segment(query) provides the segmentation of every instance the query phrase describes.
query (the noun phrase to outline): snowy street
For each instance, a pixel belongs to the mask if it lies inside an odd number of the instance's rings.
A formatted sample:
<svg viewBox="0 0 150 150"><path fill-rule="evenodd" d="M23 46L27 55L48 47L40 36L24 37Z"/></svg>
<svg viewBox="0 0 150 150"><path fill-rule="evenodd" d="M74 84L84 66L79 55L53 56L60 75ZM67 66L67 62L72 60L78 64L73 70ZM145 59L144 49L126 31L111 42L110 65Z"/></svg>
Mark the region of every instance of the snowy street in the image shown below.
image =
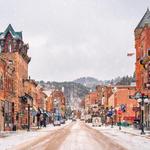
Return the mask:
<svg viewBox="0 0 150 150"><path fill-rule="evenodd" d="M30 145L30 143L34 142L50 134L51 135L55 133L57 132L55 131L59 131L61 128L65 128L64 127L69 125L70 124L69 120L65 125L63 125L55 127L53 125L49 125L45 128L41 128L41 129L35 131L35 129L30 131L31 132L28 132L24 130L25 131L20 131L8 133L3 134L7 136L0 138L0 150L12 149L16 150L17 148L20 149L22 147Z"/></svg>
<svg viewBox="0 0 150 150"><path fill-rule="evenodd" d="M37 149L44 150L93 150L97 149L102 150L143 150L149 150L150 140L148 137L143 137L125 132L125 128L123 131L119 131L116 127L112 128L108 127L101 126L103 127L91 127L91 125L80 121L75 121L77 122L69 122L65 125L58 127L49 126L38 131L21 133L0 139L0 149L3 150L9 149L14 150L39 150Z"/></svg>
<svg viewBox="0 0 150 150"><path fill-rule="evenodd" d="M112 141L116 142L121 145L125 147L128 150L149 150L150 148L150 133L145 131L146 133L145 135L141 135L140 132L141 132L140 130L136 130L131 127L122 127L122 128L120 131L118 126L114 126L112 129L111 126L104 127L106 126L98 127L92 127L92 125L90 124L87 125L90 127L91 127L95 129L109 138L111 138Z"/></svg>

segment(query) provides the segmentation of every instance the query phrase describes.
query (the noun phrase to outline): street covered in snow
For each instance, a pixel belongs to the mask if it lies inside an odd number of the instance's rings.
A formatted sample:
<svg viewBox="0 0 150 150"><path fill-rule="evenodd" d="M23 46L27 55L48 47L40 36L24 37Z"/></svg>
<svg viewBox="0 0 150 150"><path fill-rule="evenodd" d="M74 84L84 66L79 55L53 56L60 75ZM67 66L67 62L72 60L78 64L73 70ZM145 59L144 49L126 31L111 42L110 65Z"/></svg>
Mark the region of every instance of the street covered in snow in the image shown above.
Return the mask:
<svg viewBox="0 0 150 150"><path fill-rule="evenodd" d="M122 128L122 130L119 130L118 127L111 128L110 126L104 127L106 126L98 127L92 127L91 124L87 124L82 121L77 120L79 121L71 122L67 122L67 124L59 127L54 127L50 125L46 128L41 129L37 131L24 132L22 131L15 133L4 138L0 138L0 150L39 150L37 149L44 150L93 150L97 149L102 150L149 150L150 144L150 137L149 133L143 136L140 135L140 132L132 130L131 128L125 129L127 128Z"/></svg>

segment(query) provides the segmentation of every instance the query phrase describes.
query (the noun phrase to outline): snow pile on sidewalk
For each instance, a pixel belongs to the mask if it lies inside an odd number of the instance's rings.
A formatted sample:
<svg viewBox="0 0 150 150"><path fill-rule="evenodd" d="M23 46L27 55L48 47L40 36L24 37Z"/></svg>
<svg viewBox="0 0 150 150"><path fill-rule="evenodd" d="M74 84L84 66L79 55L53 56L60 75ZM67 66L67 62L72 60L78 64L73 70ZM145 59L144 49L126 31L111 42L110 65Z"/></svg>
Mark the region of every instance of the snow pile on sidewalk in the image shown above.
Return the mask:
<svg viewBox="0 0 150 150"><path fill-rule="evenodd" d="M149 139L147 135L140 135L140 130L136 130L131 128L122 127L122 130L119 130L119 127L115 126L112 129L111 126L103 126L101 127L92 127L95 129L102 133L113 140L115 142L125 147L129 150L150 150L150 137ZM91 127L93 126L90 124L87 125Z"/></svg>
<svg viewBox="0 0 150 150"><path fill-rule="evenodd" d="M42 128L36 131L29 131L31 132L23 131L17 131L16 133L12 133L10 134L9 132L9 136L4 138L0 138L0 150L4 150L13 148L15 146L23 143L26 142L33 140L35 138L48 134L48 133L59 129L62 128L70 123L71 122L67 121L66 124L59 126L54 127L53 125L49 125L45 128Z"/></svg>

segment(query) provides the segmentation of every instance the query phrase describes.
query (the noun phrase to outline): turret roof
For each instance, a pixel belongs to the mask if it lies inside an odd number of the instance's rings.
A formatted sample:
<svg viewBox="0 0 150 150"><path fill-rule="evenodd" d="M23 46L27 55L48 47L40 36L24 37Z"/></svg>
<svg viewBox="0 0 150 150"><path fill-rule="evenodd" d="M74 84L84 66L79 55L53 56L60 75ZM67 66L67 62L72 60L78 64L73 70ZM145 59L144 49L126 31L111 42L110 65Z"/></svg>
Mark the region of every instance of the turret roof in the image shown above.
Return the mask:
<svg viewBox="0 0 150 150"><path fill-rule="evenodd" d="M150 12L148 8L147 9L147 10L145 14L144 15L136 28L136 29L143 28L146 24L150 25Z"/></svg>
<svg viewBox="0 0 150 150"><path fill-rule="evenodd" d="M4 39L8 32L10 32L10 34L11 34L13 38L22 40L22 32L15 32L11 24L10 23L4 32L0 32L0 39Z"/></svg>

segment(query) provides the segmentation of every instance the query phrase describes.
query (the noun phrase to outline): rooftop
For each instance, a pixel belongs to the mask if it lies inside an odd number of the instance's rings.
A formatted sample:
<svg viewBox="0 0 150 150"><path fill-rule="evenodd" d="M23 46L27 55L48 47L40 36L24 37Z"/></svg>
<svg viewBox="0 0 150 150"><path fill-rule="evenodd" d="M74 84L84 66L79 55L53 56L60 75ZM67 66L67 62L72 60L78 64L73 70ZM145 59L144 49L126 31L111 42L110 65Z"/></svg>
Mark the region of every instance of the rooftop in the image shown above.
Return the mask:
<svg viewBox="0 0 150 150"><path fill-rule="evenodd" d="M146 12L137 26L136 29L143 28L146 24L150 25L150 12L148 7Z"/></svg>
<svg viewBox="0 0 150 150"><path fill-rule="evenodd" d="M8 32L11 34L14 39L18 39L22 40L22 32L15 32L11 24L10 23L4 32L0 32L0 39L4 39Z"/></svg>

